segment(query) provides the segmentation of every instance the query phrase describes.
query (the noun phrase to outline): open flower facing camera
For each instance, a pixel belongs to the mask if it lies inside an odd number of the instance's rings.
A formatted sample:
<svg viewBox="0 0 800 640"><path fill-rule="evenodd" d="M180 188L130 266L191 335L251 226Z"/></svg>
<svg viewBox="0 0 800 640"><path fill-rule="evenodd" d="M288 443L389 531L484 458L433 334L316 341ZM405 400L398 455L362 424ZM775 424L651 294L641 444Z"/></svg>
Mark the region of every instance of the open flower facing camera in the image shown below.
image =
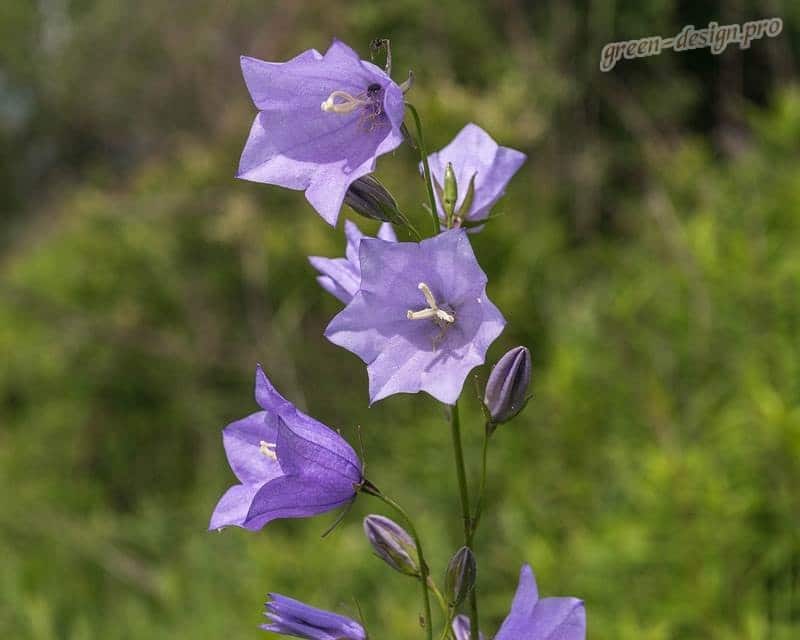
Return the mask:
<svg viewBox="0 0 800 640"><path fill-rule="evenodd" d="M450 406L457 401L469 372L484 361L487 349L503 330L505 321L499 310L486 296L487 279L476 259L467 236L463 231L452 230L418 243L395 243L374 239L363 239L359 245L361 274L360 288L348 305L328 325L325 334L330 341L355 353L368 365L370 402L374 402L394 393L424 391Z"/></svg>
<svg viewBox="0 0 800 640"><path fill-rule="evenodd" d="M438 193L437 211L442 221L452 220L452 225L457 226L484 221L489 215L491 209L503 195L509 181L525 162L527 156L519 151L498 145L486 131L471 122L466 125L448 145L428 158L432 176ZM446 192L448 187L453 190L454 196L451 201Z"/></svg>
<svg viewBox="0 0 800 640"><path fill-rule="evenodd" d="M256 400L261 410L225 427L222 439L231 468L239 481L224 494L211 515L210 529L238 526L255 531L275 519L308 517L349 506L360 492L376 499L395 514L399 522L380 514L368 515L363 524L367 544L388 567L420 583L421 607L408 613L428 640L438 639L478 640L481 576L495 569L481 563L474 537L487 506L487 462L490 439L497 425L515 419L527 401L531 374L530 352L524 347L513 348L495 364L478 398L484 411L483 446L477 494L471 494L462 442L459 403L468 376L486 360L488 350L503 331L507 320L487 296L488 277L477 260L467 231L488 223L489 213L527 157L522 152L499 145L477 125L467 124L450 144L428 156L419 112L403 98L414 76L399 86L391 78L391 52L387 40L377 39L371 45L372 53L386 51L386 70L363 60L345 44L335 40L324 55L311 49L282 64L242 57L244 78L258 112L241 158L238 177L304 191L307 199L323 219L335 227L344 203L362 217L382 222L375 238L365 234L352 221L345 221L345 257L309 257L321 287L346 305L329 323L324 334L329 341L357 355L367 366L370 404L393 394L426 392L446 407L453 443L453 471L457 483L463 544L434 572L425 556L422 536L409 512L365 477L360 457L339 433L303 413L277 392L259 365L256 374ZM582 640L586 637L584 603L574 598L539 598L533 571L525 564L510 611L495 640ZM367 640L367 624L272 593L266 606L266 631L309 640ZM399 146L406 139L417 153L425 185L426 211L407 212L374 174L377 158ZM398 231L413 241L398 241ZM431 603L438 603L440 611L434 616ZM432 224L431 236L419 232Z"/></svg>

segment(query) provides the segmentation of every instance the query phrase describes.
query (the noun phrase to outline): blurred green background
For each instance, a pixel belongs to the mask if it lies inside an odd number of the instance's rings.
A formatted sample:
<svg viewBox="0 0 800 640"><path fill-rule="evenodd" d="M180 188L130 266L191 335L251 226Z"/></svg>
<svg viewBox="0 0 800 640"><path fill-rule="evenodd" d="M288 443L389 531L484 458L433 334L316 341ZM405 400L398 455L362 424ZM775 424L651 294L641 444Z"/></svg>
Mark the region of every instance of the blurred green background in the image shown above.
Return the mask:
<svg viewBox="0 0 800 640"><path fill-rule="evenodd" d="M489 294L510 321L489 360L516 344L529 345L535 360L534 398L522 418L498 431L490 456L490 504L477 539L484 630L493 634L507 611L522 561L533 563L544 595L577 595L587 600L590 640L792 639L800 636L800 3L793 0L684 1L466 0L322 1L3 0L0 11L0 638L30 640L258 638L265 593L281 592L355 617L358 598L374 638L417 638L418 586L374 559L361 533L360 517L381 507L364 496L336 534L319 539L334 517L278 522L260 533L204 531L212 508L232 479L220 442L220 427L253 410L253 366L260 360L285 395L351 439L361 424L371 478L418 516L435 576L461 541L455 476L449 464L450 434L440 408L427 396L394 396L368 410L366 373L357 358L325 341L321 332L340 304L317 287L306 255L341 255L345 239L313 213L301 194L232 178L254 111L237 68L240 53L280 61L339 36L366 56L372 37L391 37L397 80L411 67L418 78L410 97L422 113L431 149L441 148L470 120L530 157L495 211L503 214L473 241L490 281ZM785 21L782 35L715 56L706 49L619 63L610 74L598 71L605 42L676 33L686 24L736 23L777 15ZM411 149L381 158L378 173L422 226L424 193ZM476 400L469 394L462 415L469 463L476 464L481 430Z"/></svg>

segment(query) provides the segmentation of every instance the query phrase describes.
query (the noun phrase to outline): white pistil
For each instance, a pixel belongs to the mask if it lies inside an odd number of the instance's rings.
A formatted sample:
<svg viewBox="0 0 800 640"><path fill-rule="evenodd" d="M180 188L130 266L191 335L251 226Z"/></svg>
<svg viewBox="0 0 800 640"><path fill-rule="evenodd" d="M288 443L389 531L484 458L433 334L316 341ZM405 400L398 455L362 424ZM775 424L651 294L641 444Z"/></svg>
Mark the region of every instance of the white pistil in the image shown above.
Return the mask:
<svg viewBox="0 0 800 640"><path fill-rule="evenodd" d="M337 90L331 93L327 99L321 103L321 111L343 114L350 113L359 108L369 104L369 100L354 96L344 91Z"/></svg>
<svg viewBox="0 0 800 640"><path fill-rule="evenodd" d="M269 458L273 460L277 461L277 456L275 452L276 444L267 442L262 440L259 444L260 453Z"/></svg>
<svg viewBox="0 0 800 640"><path fill-rule="evenodd" d="M429 319L440 322L451 324L455 322L455 316L439 307L432 292L426 283L420 281L418 288L422 293L425 299L428 304L428 308L416 311L411 310L407 311L407 318L413 320Z"/></svg>

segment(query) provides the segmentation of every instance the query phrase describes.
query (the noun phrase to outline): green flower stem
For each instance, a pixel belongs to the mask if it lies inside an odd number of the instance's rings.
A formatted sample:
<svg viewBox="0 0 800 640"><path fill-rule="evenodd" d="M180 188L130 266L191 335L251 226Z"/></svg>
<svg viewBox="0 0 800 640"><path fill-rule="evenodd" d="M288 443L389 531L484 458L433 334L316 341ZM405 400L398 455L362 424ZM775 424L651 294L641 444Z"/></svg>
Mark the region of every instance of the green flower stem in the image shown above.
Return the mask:
<svg viewBox="0 0 800 640"><path fill-rule="evenodd" d="M418 230L414 226L405 214L398 210L397 209L397 213L399 224L407 229L411 235L415 237L417 241L421 241L422 237Z"/></svg>
<svg viewBox="0 0 800 640"><path fill-rule="evenodd" d="M481 517L485 495L487 472L487 463L489 438L491 434L491 428L488 421L485 426L482 449L481 468L481 472L479 488L474 514L472 520L472 529L471 533L473 539Z"/></svg>
<svg viewBox="0 0 800 640"><path fill-rule="evenodd" d="M427 582L429 589L435 596L445 618L448 614L449 608L441 592L430 575L429 577L428 575Z"/></svg>
<svg viewBox="0 0 800 640"><path fill-rule="evenodd" d="M462 444L461 440L459 411L457 402L451 409L451 428L456 469L461 503L465 546L472 549L474 530L470 507ZM479 640L479 619L476 589L474 587L470 593L470 635L473 640Z"/></svg>
<svg viewBox="0 0 800 640"><path fill-rule="evenodd" d="M422 545L414 524L407 512L396 502L379 491L372 483L365 481L362 491L377 498L390 507L399 514L404 521L415 543L420 566L420 581L421 585L425 620L425 627L427 640L433 640L433 636L429 590L429 569L425 560Z"/></svg>
<svg viewBox="0 0 800 640"><path fill-rule="evenodd" d="M413 117L415 124L417 136L417 145L420 153L420 157L423 167L430 208L430 213L433 220L434 230L434 234L438 234L441 229L437 211L432 182L432 176L430 170L421 122L419 115L415 107L410 103L406 102L405 105Z"/></svg>

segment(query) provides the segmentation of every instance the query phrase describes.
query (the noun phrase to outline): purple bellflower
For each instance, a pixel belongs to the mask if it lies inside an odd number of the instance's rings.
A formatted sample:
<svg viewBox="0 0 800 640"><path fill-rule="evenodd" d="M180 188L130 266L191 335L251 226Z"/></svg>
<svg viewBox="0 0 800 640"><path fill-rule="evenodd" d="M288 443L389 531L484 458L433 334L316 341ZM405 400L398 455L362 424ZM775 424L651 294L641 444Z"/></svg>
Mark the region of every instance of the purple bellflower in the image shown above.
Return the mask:
<svg viewBox="0 0 800 640"><path fill-rule="evenodd" d="M433 178L440 187L445 184L445 175L448 163L452 164L458 190L458 198L455 204L455 209L457 217L456 224L463 222L478 222L487 218L492 207L502 196L509 181L527 159L525 154L511 148L499 146L488 133L474 123L468 123L446 147L429 155L428 158ZM437 199L438 214L443 221L446 217L443 203ZM474 186L469 186L474 179Z"/></svg>
<svg viewBox="0 0 800 640"><path fill-rule="evenodd" d="M358 290L361 282L361 271L359 259L359 248L362 238L366 237L354 222L347 220L345 224L346 245L345 258L329 258L314 256L309 257L310 264L321 274L316 278L322 288L333 295L345 304L349 303ZM391 224L383 223L380 227L377 237L388 242L396 242L397 238Z"/></svg>
<svg viewBox="0 0 800 640"><path fill-rule="evenodd" d="M260 625L262 629L284 635L311 640L366 640L367 636L365 631L361 625L346 617L312 607L299 601L277 594L269 594L269 599L266 605L265 616L271 621L267 624Z"/></svg>
<svg viewBox="0 0 800 640"><path fill-rule="evenodd" d="M404 113L403 92L383 70L359 57L352 49L336 39L324 55L312 48L284 63L267 62L249 57L241 57L241 67L249 92L259 112L254 121L240 161L238 178L304 191L308 201L329 224L335 225L348 187L357 179L374 171L377 157L395 149L403 140L401 129Z"/></svg>
<svg viewBox="0 0 800 640"><path fill-rule="evenodd" d="M586 620L584 604L580 599L569 597L539 598L538 589L532 569L527 564L522 567L518 587L512 603L511 610L493 640L585 640L586 630ZM457 640L469 640L470 630L469 618L460 615L453 623L453 629Z"/></svg>
<svg viewBox="0 0 800 640"><path fill-rule="evenodd" d="M393 243L378 239L364 238L360 244L361 285L349 304L328 324L325 334L330 341L353 352L367 364L370 401L374 402L394 393L425 391L443 403L455 405L469 371L484 362L486 350L504 329L505 321L499 310L486 296L487 277L478 264L466 233L462 230L451 230L419 243L407 242Z"/></svg>
<svg viewBox="0 0 800 640"><path fill-rule="evenodd" d="M237 526L257 531L273 519L308 517L326 512L351 502L363 482L361 462L351 446L333 430L301 412L278 393L259 366L256 372L255 397L263 410L228 425L223 431L223 443L230 466L240 482L229 489L218 502L211 517L209 529L217 529L227 526Z"/></svg>
<svg viewBox="0 0 800 640"><path fill-rule="evenodd" d="M469 618L464 614L459 615L453 620L452 627L456 640L472 640L470 637L470 629L471 627ZM480 640L484 640L486 638L482 632L479 635Z"/></svg>

